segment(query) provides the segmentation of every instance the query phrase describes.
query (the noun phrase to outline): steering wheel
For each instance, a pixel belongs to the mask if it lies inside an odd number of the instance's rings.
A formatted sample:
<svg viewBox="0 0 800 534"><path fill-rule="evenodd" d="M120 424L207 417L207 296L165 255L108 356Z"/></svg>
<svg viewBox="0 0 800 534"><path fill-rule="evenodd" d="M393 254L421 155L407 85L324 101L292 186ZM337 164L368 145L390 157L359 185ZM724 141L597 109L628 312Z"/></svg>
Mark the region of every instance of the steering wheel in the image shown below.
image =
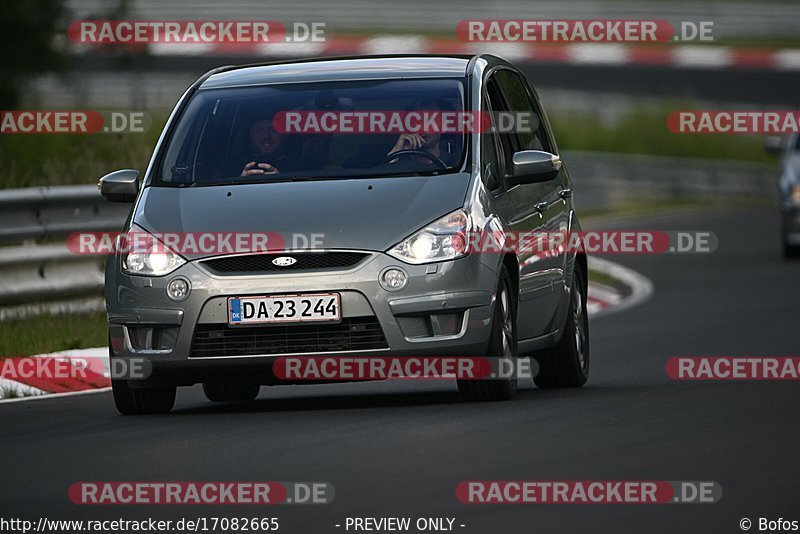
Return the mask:
<svg viewBox="0 0 800 534"><path fill-rule="evenodd" d="M447 164L438 157L424 150L410 149L406 149L404 150L400 150L393 153L389 154L382 160L381 164L386 164L395 159L414 156L420 156L441 167L442 169L447 168Z"/></svg>

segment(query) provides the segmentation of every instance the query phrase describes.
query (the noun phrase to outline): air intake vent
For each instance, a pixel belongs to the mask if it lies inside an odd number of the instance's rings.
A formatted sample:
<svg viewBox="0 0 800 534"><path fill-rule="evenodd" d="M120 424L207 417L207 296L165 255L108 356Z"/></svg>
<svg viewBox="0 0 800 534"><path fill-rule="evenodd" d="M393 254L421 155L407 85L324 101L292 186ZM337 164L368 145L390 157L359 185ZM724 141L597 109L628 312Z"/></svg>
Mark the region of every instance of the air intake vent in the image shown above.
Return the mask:
<svg viewBox="0 0 800 534"><path fill-rule="evenodd" d="M255 254L232 256L207 260L201 263L214 274L242 274L307 271L330 270L351 268L365 259L369 254L354 252L303 252L301 253L264 254ZM292 263L288 261L273 261L279 258L290 258L297 261Z"/></svg>
<svg viewBox="0 0 800 534"><path fill-rule="evenodd" d="M372 350L387 348L387 343L376 317L367 317L345 318L340 323L261 326L257 327L232 327L226 324L198 324L195 331L191 354L192 358L258 355Z"/></svg>

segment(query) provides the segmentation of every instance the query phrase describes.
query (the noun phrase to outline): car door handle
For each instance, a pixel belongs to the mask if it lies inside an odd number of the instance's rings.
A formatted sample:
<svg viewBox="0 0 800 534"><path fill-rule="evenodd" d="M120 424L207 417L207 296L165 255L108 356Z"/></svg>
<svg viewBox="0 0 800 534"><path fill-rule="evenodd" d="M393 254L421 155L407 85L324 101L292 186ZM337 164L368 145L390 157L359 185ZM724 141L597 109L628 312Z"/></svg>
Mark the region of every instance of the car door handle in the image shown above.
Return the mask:
<svg viewBox="0 0 800 534"><path fill-rule="evenodd" d="M543 212L547 209L549 204L546 202L541 202L534 204L534 209L539 212Z"/></svg>
<svg viewBox="0 0 800 534"><path fill-rule="evenodd" d="M564 189L562 189L559 193L560 196L563 200L572 196L572 189L568 188Z"/></svg>

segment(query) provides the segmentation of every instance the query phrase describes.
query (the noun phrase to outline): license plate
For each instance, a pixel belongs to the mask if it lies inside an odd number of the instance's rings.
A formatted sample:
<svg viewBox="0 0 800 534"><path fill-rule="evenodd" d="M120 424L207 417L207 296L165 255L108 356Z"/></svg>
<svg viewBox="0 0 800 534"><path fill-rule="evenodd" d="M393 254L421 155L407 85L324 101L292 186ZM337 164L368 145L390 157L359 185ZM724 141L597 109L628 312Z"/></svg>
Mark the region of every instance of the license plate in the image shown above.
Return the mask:
<svg viewBox="0 0 800 534"><path fill-rule="evenodd" d="M340 321L340 296L337 292L330 294L282 295L251 297L233 297L228 299L228 312L230 325L320 321Z"/></svg>

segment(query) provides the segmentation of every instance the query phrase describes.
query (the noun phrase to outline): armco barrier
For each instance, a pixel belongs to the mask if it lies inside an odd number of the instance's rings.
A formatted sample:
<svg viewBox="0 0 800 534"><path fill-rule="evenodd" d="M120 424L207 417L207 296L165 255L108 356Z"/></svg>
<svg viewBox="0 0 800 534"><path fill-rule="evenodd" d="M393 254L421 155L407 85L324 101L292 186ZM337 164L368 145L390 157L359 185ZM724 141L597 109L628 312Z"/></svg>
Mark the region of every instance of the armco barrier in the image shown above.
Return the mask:
<svg viewBox="0 0 800 534"><path fill-rule="evenodd" d="M76 231L100 231L120 228L130 210L130 205L124 204L109 203L100 196L96 186L88 185L47 187L6 190L0 190L0 243L9 244L17 244L27 240L41 241L61 237Z"/></svg>
<svg viewBox="0 0 800 534"><path fill-rule="evenodd" d="M777 196L778 171L776 166L742 161L687 158L580 151L566 151L564 157L574 182L575 202L578 210L607 210L621 205L665 201L690 201L711 202L735 198L765 198Z"/></svg>
<svg viewBox="0 0 800 534"><path fill-rule="evenodd" d="M60 300L68 298L97 294L103 283L104 257L72 254L64 244L11 247L0 248L0 306L33 302Z"/></svg>

